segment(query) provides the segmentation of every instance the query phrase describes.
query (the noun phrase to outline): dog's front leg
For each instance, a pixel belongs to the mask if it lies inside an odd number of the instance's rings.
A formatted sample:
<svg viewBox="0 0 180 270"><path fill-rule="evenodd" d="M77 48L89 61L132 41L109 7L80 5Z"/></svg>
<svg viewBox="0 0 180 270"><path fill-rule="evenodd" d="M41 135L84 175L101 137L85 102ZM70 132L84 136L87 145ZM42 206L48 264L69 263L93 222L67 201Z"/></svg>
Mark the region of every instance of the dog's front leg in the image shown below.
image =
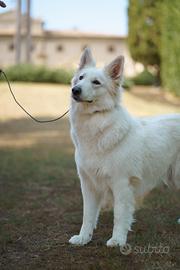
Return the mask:
<svg viewBox="0 0 180 270"><path fill-rule="evenodd" d="M113 191L114 203L114 224L112 238L110 238L107 242L107 246L112 246L110 247L117 246L122 246L126 244L127 238L128 230L130 230L132 222L133 222L133 214L135 209L135 205L133 193L129 186L127 185L123 186L118 183L114 183ZM127 182L125 180L124 182L128 184L128 179Z"/></svg>
<svg viewBox="0 0 180 270"><path fill-rule="evenodd" d="M93 229L95 228L97 220L98 213L100 209L100 197L91 184L86 177L86 179L81 178L81 186L83 198L83 222L79 235L74 235L74 236L70 238L69 242L72 244L77 245L84 245L91 241L93 233Z"/></svg>

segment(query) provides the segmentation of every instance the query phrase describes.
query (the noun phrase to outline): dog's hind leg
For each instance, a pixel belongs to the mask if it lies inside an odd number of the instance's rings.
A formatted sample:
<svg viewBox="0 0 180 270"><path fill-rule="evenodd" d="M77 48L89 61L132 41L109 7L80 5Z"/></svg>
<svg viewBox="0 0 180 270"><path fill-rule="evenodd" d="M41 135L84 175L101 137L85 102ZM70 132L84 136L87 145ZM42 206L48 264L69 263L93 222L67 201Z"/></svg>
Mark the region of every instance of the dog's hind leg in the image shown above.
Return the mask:
<svg viewBox="0 0 180 270"><path fill-rule="evenodd" d="M112 238L107 241L107 246L112 246L110 247L117 246L122 246L126 244L128 231L131 229L131 225L133 221L133 214L135 210L135 202L134 195L131 189L128 185L123 187L120 183L120 182L115 181L113 189L114 205L114 225L113 229ZM123 181L124 183L128 183L128 179L127 181Z"/></svg>
<svg viewBox="0 0 180 270"><path fill-rule="evenodd" d="M83 198L83 221L81 229L79 235L75 235L68 241L72 244L77 245L84 245L88 243L92 239L93 231L96 225L97 220L100 208L100 196L96 191L93 186L91 181L89 180L87 175L84 179L85 174L81 172L80 178L81 180L81 187Z"/></svg>

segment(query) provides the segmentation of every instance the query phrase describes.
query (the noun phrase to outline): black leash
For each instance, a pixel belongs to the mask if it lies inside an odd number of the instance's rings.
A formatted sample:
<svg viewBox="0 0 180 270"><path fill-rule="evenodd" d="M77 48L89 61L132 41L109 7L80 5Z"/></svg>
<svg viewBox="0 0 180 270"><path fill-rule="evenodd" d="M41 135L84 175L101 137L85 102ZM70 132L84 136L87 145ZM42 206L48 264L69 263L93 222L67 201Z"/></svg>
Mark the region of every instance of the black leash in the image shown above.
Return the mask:
<svg viewBox="0 0 180 270"><path fill-rule="evenodd" d="M3 70L0 69L0 75L2 74L4 77L7 83L11 94L13 98L16 103L30 118L36 122L41 123L47 123L54 122L63 118L69 111L68 109L65 113L58 117L54 119L46 120L39 120L34 117L20 104L16 98L14 93L13 92L9 81L6 74Z"/></svg>

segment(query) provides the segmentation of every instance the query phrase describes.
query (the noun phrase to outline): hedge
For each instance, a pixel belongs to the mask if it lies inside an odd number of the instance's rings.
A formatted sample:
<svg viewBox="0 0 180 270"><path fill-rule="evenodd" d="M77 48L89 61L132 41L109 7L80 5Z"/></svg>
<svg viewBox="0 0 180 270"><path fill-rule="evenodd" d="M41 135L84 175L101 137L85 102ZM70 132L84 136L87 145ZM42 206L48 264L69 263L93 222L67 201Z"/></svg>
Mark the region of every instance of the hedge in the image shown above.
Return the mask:
<svg viewBox="0 0 180 270"><path fill-rule="evenodd" d="M70 84L73 75L73 71L69 71L61 68L62 69L50 69L43 66L39 66L23 64L18 65L12 66L6 69L5 70L9 80L12 81L32 82L44 82L55 83L66 84Z"/></svg>
<svg viewBox="0 0 180 270"><path fill-rule="evenodd" d="M133 81L135 85L148 85L146 86L152 85L156 85L158 84L158 80L157 76L154 75L146 69L145 70L136 76L132 78L132 82Z"/></svg>

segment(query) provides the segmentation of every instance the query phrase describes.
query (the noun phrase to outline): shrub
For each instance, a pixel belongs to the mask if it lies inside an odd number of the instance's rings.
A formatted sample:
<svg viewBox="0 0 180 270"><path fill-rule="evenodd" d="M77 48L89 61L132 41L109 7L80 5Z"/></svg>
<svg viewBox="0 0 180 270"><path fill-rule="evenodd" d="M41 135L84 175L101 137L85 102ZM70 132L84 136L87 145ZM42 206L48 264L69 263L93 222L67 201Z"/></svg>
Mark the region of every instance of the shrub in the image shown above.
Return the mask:
<svg viewBox="0 0 180 270"><path fill-rule="evenodd" d="M62 68L56 69L50 69L43 66L38 66L22 64L21 65L17 65L9 67L10 68L5 69L5 71L10 81L37 82L43 82L67 84L70 84L72 76L73 76L73 71L69 70L69 71Z"/></svg>
<svg viewBox="0 0 180 270"><path fill-rule="evenodd" d="M155 76L146 69L145 70L136 76L132 79L134 83L134 84L139 85L155 85L157 83L157 79L156 76Z"/></svg>
<svg viewBox="0 0 180 270"><path fill-rule="evenodd" d="M123 82L122 87L127 90L129 90L133 87L134 83L132 79L126 78L125 78Z"/></svg>

